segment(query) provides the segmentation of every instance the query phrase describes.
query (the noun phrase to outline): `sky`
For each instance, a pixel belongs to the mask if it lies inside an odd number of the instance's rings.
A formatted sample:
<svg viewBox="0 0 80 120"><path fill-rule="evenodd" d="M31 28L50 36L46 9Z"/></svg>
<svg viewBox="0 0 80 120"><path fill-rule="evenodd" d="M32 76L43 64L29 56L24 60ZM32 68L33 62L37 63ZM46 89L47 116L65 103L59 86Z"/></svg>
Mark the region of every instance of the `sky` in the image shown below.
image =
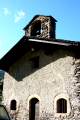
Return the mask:
<svg viewBox="0 0 80 120"><path fill-rule="evenodd" d="M0 0L0 58L1 58L17 43L24 35L25 34L23 29L35 15L39 14L42 15L50 15L54 17L57 21L56 30L56 38L58 39L62 39L74 41L80 41L80 0Z"/></svg>

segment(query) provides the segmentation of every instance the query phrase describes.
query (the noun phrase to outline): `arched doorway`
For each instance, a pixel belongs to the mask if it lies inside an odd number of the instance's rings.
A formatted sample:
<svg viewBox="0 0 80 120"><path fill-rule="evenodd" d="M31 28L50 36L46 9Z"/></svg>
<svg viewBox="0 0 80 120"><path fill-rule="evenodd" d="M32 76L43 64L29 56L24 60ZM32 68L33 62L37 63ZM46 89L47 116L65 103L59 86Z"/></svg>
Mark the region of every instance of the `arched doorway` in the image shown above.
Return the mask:
<svg viewBox="0 0 80 120"><path fill-rule="evenodd" d="M29 120L39 120L39 100L36 98L32 98L29 103Z"/></svg>

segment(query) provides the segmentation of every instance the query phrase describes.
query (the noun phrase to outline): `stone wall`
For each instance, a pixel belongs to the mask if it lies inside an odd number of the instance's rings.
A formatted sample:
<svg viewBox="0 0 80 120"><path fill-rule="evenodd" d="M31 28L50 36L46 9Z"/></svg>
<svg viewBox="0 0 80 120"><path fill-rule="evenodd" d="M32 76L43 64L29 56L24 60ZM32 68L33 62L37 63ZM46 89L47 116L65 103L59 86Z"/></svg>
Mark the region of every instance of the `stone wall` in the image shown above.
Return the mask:
<svg viewBox="0 0 80 120"><path fill-rule="evenodd" d="M73 55L66 50L57 50L51 55L47 55L42 51L40 50L36 52L30 52L28 53L24 56L21 59L11 66L9 73L8 75L6 72L4 80L3 95L4 99L3 102L6 106L10 114L18 120L29 120L29 102L32 98L36 97L39 101L39 119L42 120L79 120L80 118L80 111L79 88L79 77L76 76L78 72L76 72L79 68L80 61L74 58ZM63 114L65 113L58 114L60 113L56 113L56 102L58 98L63 98L67 100L67 113ZM39 64L40 64L38 69L32 69L31 62L31 58L36 57L34 56L39 56ZM11 111L10 108L10 103L14 98L17 102L17 107L16 111Z"/></svg>

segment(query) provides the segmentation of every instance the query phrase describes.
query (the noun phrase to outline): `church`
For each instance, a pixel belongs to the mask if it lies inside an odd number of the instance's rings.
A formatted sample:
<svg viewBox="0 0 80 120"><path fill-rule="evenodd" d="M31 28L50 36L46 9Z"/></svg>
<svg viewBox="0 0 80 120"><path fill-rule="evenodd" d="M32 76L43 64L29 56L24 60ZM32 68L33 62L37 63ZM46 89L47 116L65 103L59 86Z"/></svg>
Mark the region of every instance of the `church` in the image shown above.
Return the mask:
<svg viewBox="0 0 80 120"><path fill-rule="evenodd" d="M25 35L24 33L24 35L19 41L0 61L0 69L4 70L5 72L4 76L3 89L3 98L2 102L6 107L12 118L16 120L80 120L80 52L79 54L80 48L80 42L71 41L59 39L56 39L56 24L57 20L53 17L51 16L37 15L32 18L32 19L24 28Z"/></svg>

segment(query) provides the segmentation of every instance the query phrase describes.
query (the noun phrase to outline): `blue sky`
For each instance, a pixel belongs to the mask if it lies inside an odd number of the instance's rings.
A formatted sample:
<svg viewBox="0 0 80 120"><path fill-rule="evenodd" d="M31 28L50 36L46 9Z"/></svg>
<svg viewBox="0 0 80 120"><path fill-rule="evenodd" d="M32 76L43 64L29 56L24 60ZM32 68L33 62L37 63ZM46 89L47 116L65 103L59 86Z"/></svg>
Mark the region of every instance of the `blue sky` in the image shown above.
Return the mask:
<svg viewBox="0 0 80 120"><path fill-rule="evenodd" d="M20 39L24 34L23 28L24 28L33 17L33 16L37 14L46 15L50 15L56 18L58 22L57 21L56 32L56 38L61 39L71 40L76 41L80 41L80 0L0 0L0 58L6 54Z"/></svg>

